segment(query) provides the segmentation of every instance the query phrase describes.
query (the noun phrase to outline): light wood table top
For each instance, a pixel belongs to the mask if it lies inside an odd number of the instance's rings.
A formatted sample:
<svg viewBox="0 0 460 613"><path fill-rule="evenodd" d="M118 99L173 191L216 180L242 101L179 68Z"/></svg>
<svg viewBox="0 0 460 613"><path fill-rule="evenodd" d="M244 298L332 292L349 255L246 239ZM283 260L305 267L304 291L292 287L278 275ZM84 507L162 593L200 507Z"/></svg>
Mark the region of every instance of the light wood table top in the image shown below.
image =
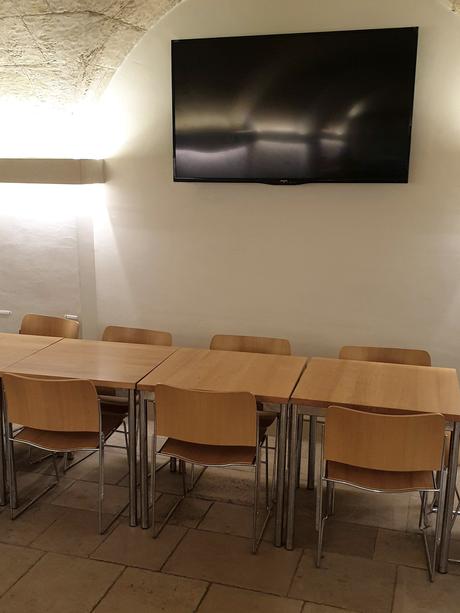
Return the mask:
<svg viewBox="0 0 460 613"><path fill-rule="evenodd" d="M21 360L3 371L18 374L42 376L61 378L73 378L88 379L99 385L111 388L124 389L134 389L137 383L148 373L176 351L176 347L73 339L63 339L58 342L25 359Z"/></svg>
<svg viewBox="0 0 460 613"><path fill-rule="evenodd" d="M425 413L443 413L447 419L460 420L460 391L456 369L405 365L339 359L311 358L291 398L293 404L324 407L334 404L359 408L363 407Z"/></svg>
<svg viewBox="0 0 460 613"><path fill-rule="evenodd" d="M181 388L211 391L246 391L255 395L257 399L264 402L287 403L294 388L305 366L307 357L286 356L200 349L180 348L162 364L143 379L138 386L139 390L154 391L156 385L165 384Z"/></svg>
<svg viewBox="0 0 460 613"><path fill-rule="evenodd" d="M0 373L9 366L39 351L48 346L60 341L60 337L37 336L13 333L0 333Z"/></svg>

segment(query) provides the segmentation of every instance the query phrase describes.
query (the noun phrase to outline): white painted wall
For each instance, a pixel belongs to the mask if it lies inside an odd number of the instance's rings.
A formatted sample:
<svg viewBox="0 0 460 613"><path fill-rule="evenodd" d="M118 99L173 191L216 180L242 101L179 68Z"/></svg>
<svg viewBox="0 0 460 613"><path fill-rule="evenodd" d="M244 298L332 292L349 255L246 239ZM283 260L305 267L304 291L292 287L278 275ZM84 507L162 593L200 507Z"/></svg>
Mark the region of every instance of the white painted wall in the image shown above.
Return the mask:
<svg viewBox="0 0 460 613"><path fill-rule="evenodd" d="M108 123L108 214L95 225L98 326L119 323L169 329L177 344L206 345L213 332L258 334L289 337L297 353L335 355L341 345L351 343L428 348L437 364L460 366L460 176L457 169L460 151L460 71L460 19L435 0L311 0L188 0L171 12L144 37L122 65L104 96L103 116ZM411 177L409 185L312 185L282 187L228 184L173 184L172 175L170 72L170 39L177 38L403 26L421 26L414 120Z"/></svg>
<svg viewBox="0 0 460 613"><path fill-rule="evenodd" d="M25 313L32 312L57 315L80 314L80 294L76 227L74 211L69 208L69 191L74 186L0 184L0 309L8 309L14 311L11 317L0 317L0 331L16 332Z"/></svg>

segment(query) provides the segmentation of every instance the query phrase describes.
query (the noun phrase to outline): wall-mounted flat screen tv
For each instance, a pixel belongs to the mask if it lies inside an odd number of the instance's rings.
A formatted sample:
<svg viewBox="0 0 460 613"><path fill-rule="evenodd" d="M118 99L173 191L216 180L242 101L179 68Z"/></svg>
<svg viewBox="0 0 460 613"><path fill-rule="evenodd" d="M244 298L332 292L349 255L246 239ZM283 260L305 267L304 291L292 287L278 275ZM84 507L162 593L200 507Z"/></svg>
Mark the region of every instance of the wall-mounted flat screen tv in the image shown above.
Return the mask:
<svg viewBox="0 0 460 613"><path fill-rule="evenodd" d="M406 183L408 179L418 28L399 28L183 40L172 40L173 145L174 151L174 181L257 182L279 184L318 182L359 182Z"/></svg>

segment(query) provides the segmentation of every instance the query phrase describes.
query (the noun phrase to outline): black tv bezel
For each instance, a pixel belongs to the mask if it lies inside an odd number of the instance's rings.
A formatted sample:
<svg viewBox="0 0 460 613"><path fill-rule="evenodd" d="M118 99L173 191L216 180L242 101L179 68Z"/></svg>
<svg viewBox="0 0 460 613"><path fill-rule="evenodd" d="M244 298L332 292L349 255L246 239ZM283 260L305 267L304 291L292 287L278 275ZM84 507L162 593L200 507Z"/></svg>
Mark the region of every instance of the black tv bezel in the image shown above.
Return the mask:
<svg viewBox="0 0 460 613"><path fill-rule="evenodd" d="M413 115L418 57L419 26L402 26L404 27L381 28L367 28L347 30L333 30L325 31L285 33L239 36L211 37L180 39L171 39L170 53L171 63L171 89L172 111L173 181L187 183L240 183L278 185L284 186L288 185L323 184L405 184L409 183L412 138ZM291 37L308 35L310 36L348 32L352 33L370 31L395 31L402 30L412 31L415 35L414 41L415 53L414 78L414 86L411 97L411 109L409 118L408 131L409 145L406 166L407 170L401 178L390 179L383 181L379 178L373 179L368 178L351 180L345 179L294 178L284 177L278 179L268 178L218 178L196 177L192 178L178 177L176 173L176 140L175 117L175 88L173 52L175 46L181 43L197 40L204 40L209 41L225 39L250 39Z"/></svg>

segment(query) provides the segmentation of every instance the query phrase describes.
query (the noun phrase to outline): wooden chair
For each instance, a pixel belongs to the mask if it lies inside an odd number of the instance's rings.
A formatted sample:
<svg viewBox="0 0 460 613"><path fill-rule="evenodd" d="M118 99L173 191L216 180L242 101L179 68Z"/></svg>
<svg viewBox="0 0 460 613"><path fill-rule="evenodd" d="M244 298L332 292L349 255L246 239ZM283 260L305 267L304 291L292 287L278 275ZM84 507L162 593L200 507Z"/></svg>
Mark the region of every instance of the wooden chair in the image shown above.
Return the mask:
<svg viewBox="0 0 460 613"><path fill-rule="evenodd" d="M353 346L343 346L339 353L339 358L344 359L363 361L380 362L400 364L426 366L431 366L431 358L429 353L423 350L375 347Z"/></svg>
<svg viewBox="0 0 460 613"><path fill-rule="evenodd" d="M289 341L285 339L253 336L227 335L218 334L213 336L210 345L210 349L217 350L234 351L256 353L282 355L291 355L291 349Z"/></svg>
<svg viewBox="0 0 460 613"><path fill-rule="evenodd" d="M22 334L47 336L69 338L78 338L80 325L78 321L68 319L60 317L56 317L34 314L28 314L23 317L19 333Z"/></svg>
<svg viewBox="0 0 460 613"><path fill-rule="evenodd" d="M210 345L210 350L235 351L279 355L291 355L291 348L289 340L276 338L253 336L216 334L212 337ZM260 413L259 421L261 428L267 429L276 421L276 428L275 439L277 445L278 437L278 414L266 409L262 403L258 402L257 408ZM268 470L268 453L265 459L266 471ZM298 463L300 463L300 457L301 449L298 450ZM275 459L276 457L276 448L268 447L275 451ZM273 469L275 475L276 466L274 465ZM300 475L300 466L297 471Z"/></svg>
<svg viewBox="0 0 460 613"><path fill-rule="evenodd" d="M98 514L99 532L103 533L107 529L102 526L104 489L104 449L106 441L120 424L121 418L113 415L104 417L101 412L95 386L90 381L69 379L39 379L8 374L2 376L6 402L5 415L7 430L6 440L10 489L10 507L12 520L17 517L59 482L59 474L55 454L79 451L99 452L99 477ZM14 452L15 442L52 453L57 481L17 509L17 491ZM13 432L12 423L19 423L23 426L17 432Z"/></svg>
<svg viewBox="0 0 460 613"><path fill-rule="evenodd" d="M145 329L116 326L106 326L101 337L103 341L118 342L138 344L161 345L168 346L172 346L172 335L168 332ZM114 390L99 387L98 392L101 402L101 406L103 414L114 414L123 416L122 424L123 428L122 433L124 434L126 451L128 451L128 434L126 422L125 420L128 414L128 402L126 397L116 396ZM118 445L110 445L114 447L121 447Z"/></svg>
<svg viewBox="0 0 460 613"><path fill-rule="evenodd" d="M212 337L210 345L211 350L235 351L242 352L258 353L280 355L291 355L291 348L289 340L276 338L252 336L230 335L223 335L219 334ZM267 428L276 420L276 415L272 413L268 413L265 415L261 415L260 420L261 427ZM263 404L258 402L258 409L263 410Z"/></svg>
<svg viewBox="0 0 460 613"><path fill-rule="evenodd" d="M316 565L320 567L325 522L333 509L334 485L338 483L360 489L380 493L421 492L421 507L419 527L423 536L430 580L433 580L437 548L440 538L442 512L437 514L433 552L430 556L426 533L428 526L428 493L439 496L441 509L444 503L444 492L445 472L444 468L445 420L441 414L392 415L366 412L340 407L330 406L326 412L323 441L317 512L318 540ZM323 515L323 488L326 484L327 510ZM434 472L439 471L442 477L438 486L435 481Z"/></svg>
<svg viewBox="0 0 460 613"><path fill-rule="evenodd" d="M155 389L153 445L152 443L151 500L153 511L152 523L154 539L159 534L177 507L186 498L186 462L203 466L245 466L254 468L253 553L256 553L271 512L271 503L268 508L261 530L257 533L259 510L258 496L259 490L260 460L260 447L266 440L265 430L259 427L256 403L254 396L247 392L211 392L187 390L159 384ZM181 465L183 494L169 512L157 531L155 524L156 456L157 452L170 457L178 458ZM157 447L157 436L168 437L159 450ZM268 480L266 479L266 496L268 501Z"/></svg>
<svg viewBox="0 0 460 613"><path fill-rule="evenodd" d="M352 346L345 346L340 349L339 358L343 359L392 363L412 365L431 366L431 359L428 352L421 350L391 348L377 347ZM314 489L315 473L315 461L316 431L317 417L312 416L310 420L309 447L308 470L308 489Z"/></svg>
<svg viewBox="0 0 460 613"><path fill-rule="evenodd" d="M172 335L168 332L145 329L116 326L107 326L104 330L102 337L103 341L121 342L130 343L155 345L172 346Z"/></svg>

